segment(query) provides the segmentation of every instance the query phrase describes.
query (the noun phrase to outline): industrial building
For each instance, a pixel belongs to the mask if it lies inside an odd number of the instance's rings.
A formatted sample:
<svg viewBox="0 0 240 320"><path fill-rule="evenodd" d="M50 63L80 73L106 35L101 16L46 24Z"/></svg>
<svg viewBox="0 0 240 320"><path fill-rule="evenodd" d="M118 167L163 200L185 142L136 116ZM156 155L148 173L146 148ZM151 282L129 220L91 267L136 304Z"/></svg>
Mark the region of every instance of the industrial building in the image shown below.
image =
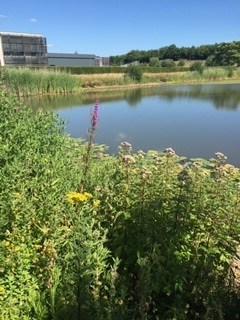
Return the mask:
<svg viewBox="0 0 240 320"><path fill-rule="evenodd" d="M43 35L36 34L18 33L8 32L0 32L0 65L3 66L48 66L47 49L47 44L46 39Z"/></svg>
<svg viewBox="0 0 240 320"><path fill-rule="evenodd" d="M45 67L49 66L60 67L82 67L109 66L109 58L105 57L99 57L93 54L63 53L47 53L47 44L46 37L40 34L36 34L5 32L0 32L0 66L14 66Z"/></svg>
<svg viewBox="0 0 240 320"><path fill-rule="evenodd" d="M96 56L95 59L95 65L101 67L105 67L110 65L110 58L108 57L102 57Z"/></svg>
<svg viewBox="0 0 240 320"><path fill-rule="evenodd" d="M63 67L94 67L96 64L96 57L95 55L87 54L81 54L75 53L71 54L69 53L49 53L48 56L48 65L50 66Z"/></svg>

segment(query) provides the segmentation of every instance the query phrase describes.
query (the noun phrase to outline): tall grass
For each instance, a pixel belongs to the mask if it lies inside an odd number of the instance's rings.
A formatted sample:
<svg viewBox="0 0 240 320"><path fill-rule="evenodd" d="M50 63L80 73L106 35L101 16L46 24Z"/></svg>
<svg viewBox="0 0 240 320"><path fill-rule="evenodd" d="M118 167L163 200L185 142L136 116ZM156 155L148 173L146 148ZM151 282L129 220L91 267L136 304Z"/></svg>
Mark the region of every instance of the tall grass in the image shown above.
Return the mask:
<svg viewBox="0 0 240 320"><path fill-rule="evenodd" d="M239 69L234 69L219 67L212 68L204 68L202 72L194 71L190 71L174 73L162 73L154 74L148 73L144 74L144 78L143 81L147 83L148 82L158 82L169 83L174 82L178 83L197 82L220 81L225 80L240 80L240 74Z"/></svg>
<svg viewBox="0 0 240 320"><path fill-rule="evenodd" d="M127 73L89 74L72 75L68 73L55 70L43 69L28 69L24 68L20 69L8 68L4 68L0 69L0 81L4 84L6 89L13 94L19 96L58 94L77 93L81 92L83 88L92 88L111 87L125 85L144 83L152 83L156 84L161 83L178 83L201 82L229 80L240 80L240 73L239 69L219 68L215 68L205 68L202 74L196 71L149 73L144 73L142 79L139 81L129 77ZM125 72L128 70L125 67Z"/></svg>
<svg viewBox="0 0 240 320"><path fill-rule="evenodd" d="M56 71L50 71L46 69L31 69L23 68L19 69L9 68L5 68L1 70L1 79L7 89L12 93L18 96L38 95L51 94L63 94L77 92L81 91L81 81L77 78L70 74L62 72Z"/></svg>
<svg viewBox="0 0 240 320"><path fill-rule="evenodd" d="M96 319L102 320L163 319L199 320L204 319L235 319L239 317L240 296L232 261L236 257L240 241L240 170L226 163L226 157L218 152L211 161L200 160L194 161L179 157L170 148L163 152L133 153L131 144L125 142L121 144L119 154L114 157L106 154L102 148L94 145L92 139L87 143L64 136L61 122L51 113L35 112L23 106L16 100L1 92L0 97L0 179L0 316L1 320ZM92 128L95 132L99 109L96 105L92 117Z"/></svg>

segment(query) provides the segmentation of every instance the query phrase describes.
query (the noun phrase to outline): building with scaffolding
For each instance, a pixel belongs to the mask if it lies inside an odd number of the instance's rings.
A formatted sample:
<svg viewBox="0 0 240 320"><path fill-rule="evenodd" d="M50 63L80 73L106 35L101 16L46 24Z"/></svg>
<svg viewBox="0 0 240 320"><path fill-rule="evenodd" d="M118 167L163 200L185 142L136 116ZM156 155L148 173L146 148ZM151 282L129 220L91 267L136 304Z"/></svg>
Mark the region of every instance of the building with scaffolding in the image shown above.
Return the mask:
<svg viewBox="0 0 240 320"><path fill-rule="evenodd" d="M37 34L19 33L7 32L0 32L0 66L33 66L40 67L48 65L47 44L46 38L43 35Z"/></svg>

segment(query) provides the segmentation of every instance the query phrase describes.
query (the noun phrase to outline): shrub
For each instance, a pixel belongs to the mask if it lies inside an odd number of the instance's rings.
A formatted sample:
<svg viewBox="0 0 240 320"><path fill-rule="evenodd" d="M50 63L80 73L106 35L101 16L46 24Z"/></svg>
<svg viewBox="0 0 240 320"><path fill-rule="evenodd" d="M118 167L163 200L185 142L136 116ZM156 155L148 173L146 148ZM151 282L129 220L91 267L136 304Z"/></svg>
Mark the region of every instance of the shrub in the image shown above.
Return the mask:
<svg viewBox="0 0 240 320"><path fill-rule="evenodd" d="M151 57L149 62L149 66L154 67L160 67L160 62L158 57Z"/></svg>
<svg viewBox="0 0 240 320"><path fill-rule="evenodd" d="M178 67L182 67L185 66L185 61L184 60L180 60L177 65Z"/></svg>
<svg viewBox="0 0 240 320"><path fill-rule="evenodd" d="M127 67L126 74L129 78L135 81L140 82L141 82L143 76L143 72L142 72L141 68L137 67L139 66L129 65L131 66Z"/></svg>
<svg viewBox="0 0 240 320"><path fill-rule="evenodd" d="M191 65L190 70L192 71L196 71L200 74L203 74L204 69L204 65L200 62L195 62Z"/></svg>
<svg viewBox="0 0 240 320"><path fill-rule="evenodd" d="M161 62L161 66L165 68L170 68L175 67L175 62L171 59L165 59L167 60L162 60Z"/></svg>
<svg viewBox="0 0 240 320"><path fill-rule="evenodd" d="M232 78L234 74L234 68L233 67L229 67L227 70L227 76L230 78Z"/></svg>

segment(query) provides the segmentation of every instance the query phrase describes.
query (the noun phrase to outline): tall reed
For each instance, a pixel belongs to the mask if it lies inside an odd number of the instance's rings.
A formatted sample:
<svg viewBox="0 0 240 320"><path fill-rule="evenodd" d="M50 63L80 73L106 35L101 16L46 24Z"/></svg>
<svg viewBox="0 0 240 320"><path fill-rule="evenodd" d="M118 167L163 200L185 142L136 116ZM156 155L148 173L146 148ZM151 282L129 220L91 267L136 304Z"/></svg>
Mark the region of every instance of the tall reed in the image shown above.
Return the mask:
<svg viewBox="0 0 240 320"><path fill-rule="evenodd" d="M15 95L20 96L38 95L53 94L65 94L70 93L77 92L81 90L81 83L80 79L70 74L65 72L55 71L50 71L46 69L36 69L18 68L20 69L12 68L4 68L1 72L1 79L8 91Z"/></svg>

